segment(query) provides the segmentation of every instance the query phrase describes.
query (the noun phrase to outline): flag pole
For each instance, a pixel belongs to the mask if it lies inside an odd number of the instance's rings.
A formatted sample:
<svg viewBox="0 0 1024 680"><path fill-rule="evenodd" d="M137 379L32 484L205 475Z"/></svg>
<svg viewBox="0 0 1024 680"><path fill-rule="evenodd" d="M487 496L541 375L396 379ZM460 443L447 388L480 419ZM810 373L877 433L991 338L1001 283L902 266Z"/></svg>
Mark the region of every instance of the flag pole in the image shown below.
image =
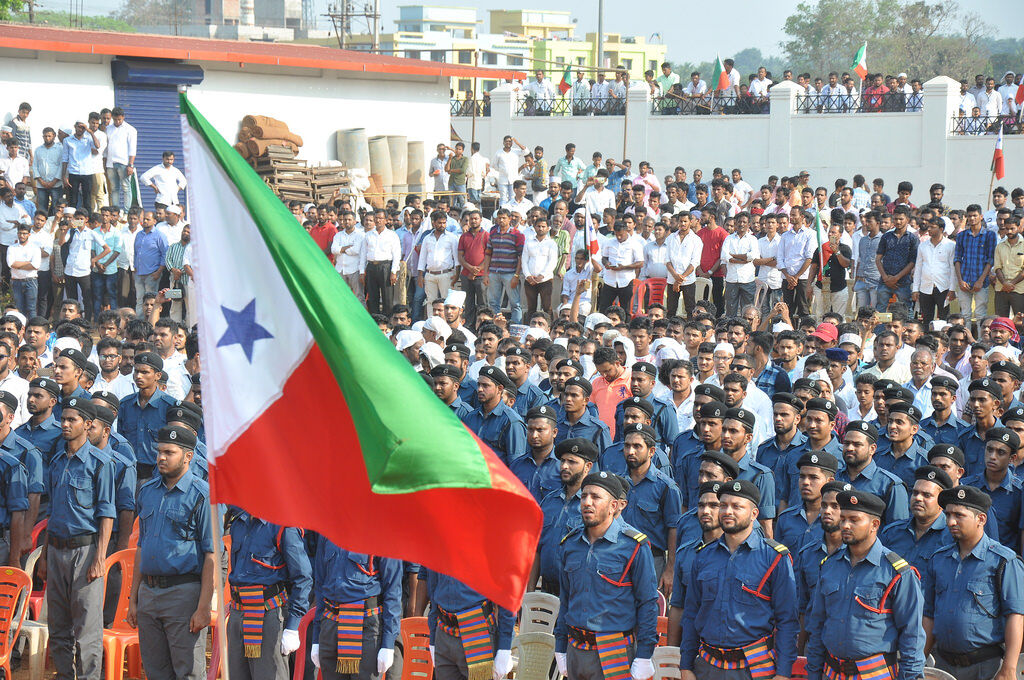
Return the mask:
<svg viewBox="0 0 1024 680"><path fill-rule="evenodd" d="M220 653L220 668L222 680L230 680L229 675L228 652L226 632L227 620L227 611L222 571L223 549L222 524L217 504L212 500L216 497L215 488L215 463L210 463L209 468L209 476L208 481L210 490L211 520L214 550L214 585L217 598L216 611L217 615L216 638L213 643L219 647ZM213 677L216 678L216 670Z"/></svg>
<svg viewBox="0 0 1024 680"><path fill-rule="evenodd" d="M990 182L990 186L988 192L987 205L986 210L991 209L992 193L994 185L996 173L994 168L991 173Z"/></svg>

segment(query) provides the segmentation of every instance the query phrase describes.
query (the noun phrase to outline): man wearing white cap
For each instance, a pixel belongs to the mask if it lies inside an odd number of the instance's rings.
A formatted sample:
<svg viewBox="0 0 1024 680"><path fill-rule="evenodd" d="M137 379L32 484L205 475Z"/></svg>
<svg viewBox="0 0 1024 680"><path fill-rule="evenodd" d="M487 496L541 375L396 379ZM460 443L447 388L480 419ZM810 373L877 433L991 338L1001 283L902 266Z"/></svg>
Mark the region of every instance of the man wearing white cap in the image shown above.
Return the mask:
<svg viewBox="0 0 1024 680"><path fill-rule="evenodd" d="M420 365L419 356L419 350L425 341L424 337L420 332L411 330L402 330L397 333L395 337L395 346L397 350L401 352L410 363L418 369Z"/></svg>
<svg viewBox="0 0 1024 680"><path fill-rule="evenodd" d="M449 327L451 333L458 331L462 333L466 339L466 345L471 347L476 343L477 336L464 325L464 306L467 294L463 291L451 289L444 301L444 320Z"/></svg>
<svg viewBox="0 0 1024 680"><path fill-rule="evenodd" d="M444 319L436 316L432 316L422 323L421 331L426 342L436 344L443 348L447 343L447 339L451 333L451 329Z"/></svg>
<svg viewBox="0 0 1024 680"><path fill-rule="evenodd" d="M1004 75L1004 83L999 87L998 91L1002 98L1002 108L1001 113L1005 116L1016 116L1018 110L1015 98L1019 86L1014 83L1016 75L1013 71L1007 71Z"/></svg>
<svg viewBox="0 0 1024 680"><path fill-rule="evenodd" d="M186 224L182 217L182 211L180 205L170 205L165 208L165 220L157 225L157 230L165 235L168 244L178 243L181 239L181 234L183 229Z"/></svg>
<svg viewBox="0 0 1024 680"><path fill-rule="evenodd" d="M151 168L142 175L141 183L149 187L156 193L155 204L156 208L165 208L170 205L175 205L179 203L178 192L187 187L187 181L184 175L174 166L175 154L171 151L164 151L162 155L162 163ZM176 243L176 239L169 241Z"/></svg>

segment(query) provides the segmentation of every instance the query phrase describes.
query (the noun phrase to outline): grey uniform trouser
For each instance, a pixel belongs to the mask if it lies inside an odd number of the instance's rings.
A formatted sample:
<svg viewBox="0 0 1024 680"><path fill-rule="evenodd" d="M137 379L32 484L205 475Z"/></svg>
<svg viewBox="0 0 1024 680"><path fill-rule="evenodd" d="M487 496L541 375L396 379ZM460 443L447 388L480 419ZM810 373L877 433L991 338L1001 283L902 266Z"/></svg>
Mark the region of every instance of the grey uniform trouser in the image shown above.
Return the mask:
<svg viewBox="0 0 1024 680"><path fill-rule="evenodd" d="M377 657L381 642L381 628L379 614L364 618L359 674L343 674L337 672L337 622L326 618L322 618L318 641L319 645L320 669L324 680L375 680L380 677L377 672Z"/></svg>
<svg viewBox="0 0 1024 680"><path fill-rule="evenodd" d="M144 583L139 586L137 614L141 659L148 680L198 680L206 676L205 652L207 631L206 627L197 633L190 632L190 620L198 605L201 588L199 581L165 588L153 588Z"/></svg>
<svg viewBox="0 0 1024 680"><path fill-rule="evenodd" d="M285 607L279 607L264 612L263 623L263 635L259 657L254 658L245 656L242 625L243 617L242 612L233 608L230 612L226 631L227 635L229 676L234 680L287 680L289 675L288 666L288 658L280 653L280 645L284 624Z"/></svg>
<svg viewBox="0 0 1024 680"><path fill-rule="evenodd" d="M434 680L468 680L468 667L461 638L456 638L445 631L441 626L437 625L435 629L435 657ZM496 624L489 625L492 649L496 653L497 649L496 640Z"/></svg>
<svg viewBox="0 0 1024 680"><path fill-rule="evenodd" d="M935 667L948 673L959 680L991 680L999 669L1002 661L1002 657L998 657L980 662L964 667L959 667L952 665L945 661L940 654L934 651L933 656L935 663Z"/></svg>
<svg viewBox="0 0 1024 680"><path fill-rule="evenodd" d="M597 650L581 650L569 643L566 660L567 670L569 680L603 680L604 676ZM627 652L630 665L635 657L635 643L629 643Z"/></svg>
<svg viewBox="0 0 1024 680"><path fill-rule="evenodd" d="M698 656L694 662L694 673L698 680L750 680L752 676L748 668L734 669L721 669L710 664Z"/></svg>
<svg viewBox="0 0 1024 680"><path fill-rule="evenodd" d="M103 578L88 581L87 571L97 557L97 544L93 544L77 548L62 549L47 545L47 575L46 594L48 611L49 649L59 680L99 680L102 670L103 589Z"/></svg>

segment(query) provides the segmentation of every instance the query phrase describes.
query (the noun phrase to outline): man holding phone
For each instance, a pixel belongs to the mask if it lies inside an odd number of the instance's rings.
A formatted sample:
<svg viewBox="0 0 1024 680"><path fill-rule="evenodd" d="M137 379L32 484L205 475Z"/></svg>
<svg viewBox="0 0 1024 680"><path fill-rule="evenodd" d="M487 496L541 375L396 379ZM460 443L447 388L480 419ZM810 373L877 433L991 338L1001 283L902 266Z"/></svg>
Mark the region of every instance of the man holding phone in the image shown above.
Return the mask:
<svg viewBox="0 0 1024 680"><path fill-rule="evenodd" d="M185 265L185 254L190 242L190 226L185 225L181 232L180 241L169 246L166 253L165 265L170 274L170 289L165 293L165 297L171 300L170 315L175 321L183 322L183 293L190 280L191 268Z"/></svg>

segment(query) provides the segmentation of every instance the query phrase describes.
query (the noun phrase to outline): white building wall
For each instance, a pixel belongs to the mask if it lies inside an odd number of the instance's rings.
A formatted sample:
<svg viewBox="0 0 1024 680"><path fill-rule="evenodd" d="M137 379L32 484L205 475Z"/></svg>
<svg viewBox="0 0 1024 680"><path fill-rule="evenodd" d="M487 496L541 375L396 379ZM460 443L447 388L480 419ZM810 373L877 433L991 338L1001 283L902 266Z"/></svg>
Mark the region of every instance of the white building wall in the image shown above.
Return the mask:
<svg viewBox="0 0 1024 680"><path fill-rule="evenodd" d="M7 93L1 114L5 123L17 114L17 106L23 101L30 102L32 109L29 120L32 127L33 144L42 144L42 129L46 127L60 128L73 126L77 118L85 121L89 112L113 106L114 92L108 56L26 52L22 50L0 49L0 91Z"/></svg>

